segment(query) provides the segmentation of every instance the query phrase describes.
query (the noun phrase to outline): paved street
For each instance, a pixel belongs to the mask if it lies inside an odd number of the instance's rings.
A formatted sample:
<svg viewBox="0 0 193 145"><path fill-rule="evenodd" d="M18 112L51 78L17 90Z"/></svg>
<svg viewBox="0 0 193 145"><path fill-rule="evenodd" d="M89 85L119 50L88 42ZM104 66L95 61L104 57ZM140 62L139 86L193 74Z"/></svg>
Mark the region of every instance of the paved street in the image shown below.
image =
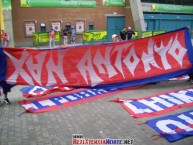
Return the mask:
<svg viewBox="0 0 193 145"><path fill-rule="evenodd" d="M109 102L108 101L118 98L137 98L176 89L193 86L189 82L185 80L179 81L164 81L157 84L148 85L132 90L127 91L122 93L111 96L70 107L50 112L38 114L34 114L26 113L18 117L24 110L17 102L24 99L21 94L20 89L24 86L18 86L14 87L9 95L9 97L12 103L11 105L4 105L0 107L0 145L72 145L72 134L83 134L85 138L102 139L108 138L113 139L134 139L133 144L136 145L193 145L193 137L188 137L173 143L169 143L168 141L163 138L157 140L153 140L152 135L158 135L158 133L151 128L147 124L138 125L150 119L159 117L158 116L140 119L133 119L126 110L123 109L121 105L117 103ZM160 116L165 116L171 114L175 114L193 109L193 105L192 107L182 108L166 114Z"/></svg>

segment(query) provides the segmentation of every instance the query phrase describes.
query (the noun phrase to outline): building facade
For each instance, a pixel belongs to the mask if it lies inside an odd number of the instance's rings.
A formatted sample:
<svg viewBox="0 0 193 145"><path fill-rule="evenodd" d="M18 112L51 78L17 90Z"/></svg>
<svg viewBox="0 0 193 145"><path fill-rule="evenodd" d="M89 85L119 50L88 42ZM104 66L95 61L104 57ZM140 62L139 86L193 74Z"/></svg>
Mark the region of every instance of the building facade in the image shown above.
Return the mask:
<svg viewBox="0 0 193 145"><path fill-rule="evenodd" d="M41 1L35 0L2 0L3 3L10 1L11 9L3 11L4 15L4 28L10 36L10 41L9 46L20 47L26 47L33 46L33 41L32 32L48 32L52 24L61 32L66 25L74 26L77 31L77 36L76 43L82 43L82 31L89 30L106 30L108 35L108 40L111 41L112 34L119 34L122 28L130 26L135 30L139 31L139 38L142 31L162 30L169 31L177 29L182 27L189 26L193 28L193 0L124 0L79 0L79 1L90 3L96 4L89 7L74 7L73 5L65 7L61 7L54 3L50 4L46 3L48 0ZM124 2L124 5L113 5L113 1L117 3ZM60 1L60 2L67 1L70 3L71 0L53 0L53 2ZM103 4L108 1L112 4ZM24 6L29 4L31 6ZM26 2L23 4L21 3Z"/></svg>
<svg viewBox="0 0 193 145"><path fill-rule="evenodd" d="M122 27L126 26L130 26L134 28L134 25L130 7L129 1L125 1L125 6L104 6L102 0L96 0L96 7L92 8L82 8L48 7L21 7L21 0L12 0L12 16L13 32L14 42L15 46L32 46L32 36L26 35L26 24L29 25L33 22L32 27L35 28L35 32L49 31L51 25L56 25L61 31L67 25L73 26L76 28L77 22L83 23L81 26L83 30L108 30L108 38L110 41L112 34L116 33L119 34ZM77 31L77 40L76 38L77 43L82 42L82 33Z"/></svg>
<svg viewBox="0 0 193 145"><path fill-rule="evenodd" d="M191 0L141 0L142 2L142 8L144 17L145 25L146 30L162 30L169 31L178 29L183 27L190 26L192 29L193 27L193 1Z"/></svg>

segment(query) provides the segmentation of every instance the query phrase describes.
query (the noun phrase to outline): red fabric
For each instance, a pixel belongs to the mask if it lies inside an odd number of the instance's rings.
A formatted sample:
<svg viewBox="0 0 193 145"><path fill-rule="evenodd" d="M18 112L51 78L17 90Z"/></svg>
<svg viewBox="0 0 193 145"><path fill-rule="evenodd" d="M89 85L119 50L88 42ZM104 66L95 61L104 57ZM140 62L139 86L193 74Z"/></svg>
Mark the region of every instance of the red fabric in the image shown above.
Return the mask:
<svg viewBox="0 0 193 145"><path fill-rule="evenodd" d="M133 89L135 88L133 87L127 87L129 88L118 89L120 90L109 91L101 89L97 90L100 92L101 90L101 93L93 94L93 96L88 97L90 96L84 95L88 93L88 94L92 92L92 90L89 91L89 89L76 89L69 92L58 93L50 96L46 96L41 98L32 99L19 101L19 104L25 108L26 112L31 113L40 113L52 111L59 109L65 108L71 106L77 105L83 103L97 99L109 96L126 91ZM51 98L55 98L57 100L61 100L63 97L63 99L66 98L61 96L67 96L72 97L73 95L74 94L79 93L81 92L84 94L78 100L68 101L62 101L64 102L60 104L62 105L58 105L53 102L51 104L49 103L51 99ZM44 107L38 107L37 103L38 104L41 104L41 102L45 102L43 106L46 106ZM139 85L138 87L140 87Z"/></svg>
<svg viewBox="0 0 193 145"><path fill-rule="evenodd" d="M50 38L54 38L54 33L50 33Z"/></svg>
<svg viewBox="0 0 193 145"><path fill-rule="evenodd" d="M144 39L140 39L133 41L126 41L109 44L77 46L76 48L65 48L45 50L40 50L17 48L3 48L7 57L7 64L6 81L20 85L46 86L55 85L64 85L69 87L80 86L92 86L104 84L118 83L126 81L132 81L156 76L181 70L185 70L191 68L192 66L188 57L184 35L184 30L181 30Z"/></svg>

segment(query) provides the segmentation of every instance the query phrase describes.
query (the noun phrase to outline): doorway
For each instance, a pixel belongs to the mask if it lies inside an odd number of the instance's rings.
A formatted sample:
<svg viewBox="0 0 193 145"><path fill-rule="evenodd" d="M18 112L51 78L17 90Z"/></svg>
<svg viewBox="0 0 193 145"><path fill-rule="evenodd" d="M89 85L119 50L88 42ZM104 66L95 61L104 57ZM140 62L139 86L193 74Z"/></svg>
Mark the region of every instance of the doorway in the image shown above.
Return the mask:
<svg viewBox="0 0 193 145"><path fill-rule="evenodd" d="M108 41L111 41L112 40L112 36L113 34L117 34L118 36L120 35L120 31L121 31L124 26L125 28L125 16L108 16L107 19L107 29Z"/></svg>

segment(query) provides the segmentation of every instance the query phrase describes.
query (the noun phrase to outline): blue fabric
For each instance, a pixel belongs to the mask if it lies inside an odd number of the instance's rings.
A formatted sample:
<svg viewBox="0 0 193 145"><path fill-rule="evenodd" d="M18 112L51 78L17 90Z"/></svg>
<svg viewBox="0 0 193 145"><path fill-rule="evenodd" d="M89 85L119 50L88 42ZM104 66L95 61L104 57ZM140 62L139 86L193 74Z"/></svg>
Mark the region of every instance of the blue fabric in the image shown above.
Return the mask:
<svg viewBox="0 0 193 145"><path fill-rule="evenodd" d="M76 35L76 32L74 28L71 30L71 35L74 36Z"/></svg>
<svg viewBox="0 0 193 145"><path fill-rule="evenodd" d="M185 39L186 41L185 42L188 49L188 55L191 62L193 65L193 50L192 52L193 48L191 40L191 36L190 31L186 26L185 31Z"/></svg>
<svg viewBox="0 0 193 145"><path fill-rule="evenodd" d="M5 81L6 79L6 63L7 65L6 61L6 57L3 51L3 49L4 48L0 47L0 80L1 80Z"/></svg>
<svg viewBox="0 0 193 145"><path fill-rule="evenodd" d="M11 92L11 88L15 86L10 84L9 84L5 81L1 81L0 79L0 86L2 87L3 91L3 93L6 93Z"/></svg>
<svg viewBox="0 0 193 145"><path fill-rule="evenodd" d="M178 122L186 126L190 126L192 124L189 124L186 120L182 119L179 117L177 116L182 115L183 115L189 118L193 119L193 116L190 114L193 113L193 110L185 112L179 114L171 115L164 117L162 117L150 120L147 121L147 124L155 130L162 136L170 142L173 142L181 139L187 136L193 136L193 131L187 131L183 129L182 131L179 126L175 126L177 125L171 123L171 122L167 124L167 127L176 132L175 134L169 133L167 133L161 130L162 126L160 126L156 123L161 122L163 122L161 121L167 122L167 120L171 120L175 122ZM177 130L179 130L179 131L175 131Z"/></svg>
<svg viewBox="0 0 193 145"><path fill-rule="evenodd" d="M49 31L49 33L54 33L55 31L55 29L51 28Z"/></svg>

